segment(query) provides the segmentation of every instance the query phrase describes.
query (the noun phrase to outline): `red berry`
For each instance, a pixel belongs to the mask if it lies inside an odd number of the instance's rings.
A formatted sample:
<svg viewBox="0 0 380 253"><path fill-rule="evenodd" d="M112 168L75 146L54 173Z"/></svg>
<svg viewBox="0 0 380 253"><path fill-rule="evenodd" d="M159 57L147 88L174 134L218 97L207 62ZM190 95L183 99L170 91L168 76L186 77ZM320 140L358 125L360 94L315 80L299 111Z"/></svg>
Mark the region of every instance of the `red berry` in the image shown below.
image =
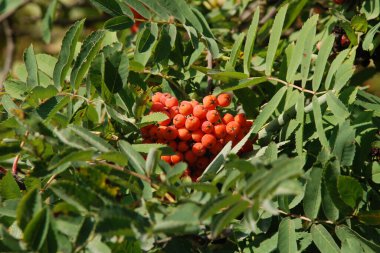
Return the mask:
<svg viewBox="0 0 380 253"><path fill-rule="evenodd" d="M171 163L171 156L161 156L161 160L162 160L168 163Z"/></svg>
<svg viewBox="0 0 380 253"><path fill-rule="evenodd" d="M206 117L208 121L212 123L217 123L215 122L219 121L220 117L219 112L216 110L211 110L207 112Z"/></svg>
<svg viewBox="0 0 380 253"><path fill-rule="evenodd" d="M223 116L222 121L224 124L228 124L229 122L234 121L234 116L232 114L228 113L227 113Z"/></svg>
<svg viewBox="0 0 380 253"><path fill-rule="evenodd" d="M171 122L170 114L166 111L162 111L161 113L163 113L167 115L168 117L169 118L163 121L159 122L159 125L164 126L166 126L170 124Z"/></svg>
<svg viewBox="0 0 380 253"><path fill-rule="evenodd" d="M183 160L183 154L178 152L176 154L171 156L171 162L174 164L176 164Z"/></svg>
<svg viewBox="0 0 380 253"><path fill-rule="evenodd" d="M197 160L197 156L195 155L193 151L190 150L186 152L184 156L185 160L186 161L190 164L194 164Z"/></svg>
<svg viewBox="0 0 380 253"><path fill-rule="evenodd" d="M181 152L186 152L189 148L189 144L187 142L183 141L182 141L178 143L177 146L177 150Z"/></svg>
<svg viewBox="0 0 380 253"><path fill-rule="evenodd" d="M240 126L244 126L245 125L247 120L246 121L246 117L245 114L241 113L237 114L234 118L234 121L240 124Z"/></svg>
<svg viewBox="0 0 380 253"><path fill-rule="evenodd" d="M202 124L201 129L204 133L210 134L214 132L214 127L212 123L208 121L204 121Z"/></svg>
<svg viewBox="0 0 380 253"><path fill-rule="evenodd" d="M218 124L214 126L214 132L216 137L219 138L224 138L226 135L226 125L222 124Z"/></svg>
<svg viewBox="0 0 380 253"><path fill-rule="evenodd" d="M175 140L178 136L178 131L176 127L174 126L170 126L168 127L167 127L165 132L164 134L164 138L168 140Z"/></svg>
<svg viewBox="0 0 380 253"><path fill-rule="evenodd" d="M159 103L153 103L151 107L151 111L154 112L160 112L165 110L165 106L163 104Z"/></svg>
<svg viewBox="0 0 380 253"><path fill-rule="evenodd" d="M177 98L173 97L169 98L167 98L165 102L165 106L169 108L174 106L178 106L178 102Z"/></svg>
<svg viewBox="0 0 380 253"><path fill-rule="evenodd" d="M222 107L226 107L230 105L231 101L231 95L226 93L221 93L223 94L218 95L217 99L218 105Z"/></svg>
<svg viewBox="0 0 380 253"><path fill-rule="evenodd" d="M216 143L217 142L215 137L213 137L215 136L210 134L206 134L202 137L201 141L202 145L207 148L209 149L213 147Z"/></svg>
<svg viewBox="0 0 380 253"><path fill-rule="evenodd" d="M218 104L217 99L214 95L209 95L203 98L203 104L205 107L206 108L210 110L215 109Z"/></svg>
<svg viewBox="0 0 380 253"><path fill-rule="evenodd" d="M201 124L200 120L199 119L199 118L192 116L188 118L187 118L185 122L185 127L190 131L194 131L200 128Z"/></svg>
<svg viewBox="0 0 380 253"><path fill-rule="evenodd" d="M198 130L196 131L195 131L191 134L192 138L193 141L196 142L201 142L201 140L204 134L203 131L199 130Z"/></svg>
<svg viewBox="0 0 380 253"><path fill-rule="evenodd" d="M199 119L203 119L206 118L206 115L208 111L203 105L196 105L193 110L193 115L199 118Z"/></svg>
<svg viewBox="0 0 380 253"><path fill-rule="evenodd" d="M185 115L184 117L182 114L177 114L173 119L173 125L174 123L175 127L180 128L184 126L186 121Z"/></svg>
<svg viewBox="0 0 380 253"><path fill-rule="evenodd" d="M197 156L200 157L204 155L205 155L206 151L206 148L201 144L203 143L195 143L192 148L193 153Z"/></svg>
<svg viewBox="0 0 380 253"><path fill-rule="evenodd" d="M191 139L192 137L191 133L185 128L182 128L178 129L178 135L179 139L183 141L187 141Z"/></svg>
<svg viewBox="0 0 380 253"><path fill-rule="evenodd" d="M191 103L186 101L185 101L181 102L181 103L179 107L179 111L182 115L187 116L191 114L192 114L193 110L193 107Z"/></svg>
<svg viewBox="0 0 380 253"><path fill-rule="evenodd" d="M240 132L240 124L234 121L231 122L226 125L226 130L227 134L235 136Z"/></svg>

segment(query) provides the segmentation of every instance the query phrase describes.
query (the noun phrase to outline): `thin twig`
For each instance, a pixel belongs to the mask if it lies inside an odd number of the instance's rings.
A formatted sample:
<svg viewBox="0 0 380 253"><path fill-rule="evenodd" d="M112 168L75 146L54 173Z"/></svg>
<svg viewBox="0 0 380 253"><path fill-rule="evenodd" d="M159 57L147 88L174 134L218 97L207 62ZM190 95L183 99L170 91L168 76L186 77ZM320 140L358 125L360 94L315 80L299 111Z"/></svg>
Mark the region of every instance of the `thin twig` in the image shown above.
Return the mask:
<svg viewBox="0 0 380 253"><path fill-rule="evenodd" d="M300 90L302 92L308 93L313 95L317 95L327 93L325 92L317 92L306 89L303 88L298 86L291 83L289 83L283 80L273 77L267 77L267 80L275 81L283 84L289 87L290 87Z"/></svg>
<svg viewBox="0 0 380 253"><path fill-rule="evenodd" d="M318 223L331 224L335 224L335 222L328 220L313 220L307 217L300 215L288 213L284 211L280 210L277 210L277 212L285 216L293 218L297 218L311 223Z"/></svg>
<svg viewBox="0 0 380 253"><path fill-rule="evenodd" d="M33 0L23 0L23 2L17 7L19 8L16 8L10 11L4 13L0 15L0 23L7 19L9 17L13 15L17 10L21 8Z"/></svg>
<svg viewBox="0 0 380 253"><path fill-rule="evenodd" d="M14 175L18 174L17 173L18 162L21 156L20 152L15 158L12 166L12 174ZM20 148L22 149L23 148L25 144L25 140L23 140L20 144ZM26 139L28 137L29 133L29 131L26 131L24 137Z"/></svg>
<svg viewBox="0 0 380 253"><path fill-rule="evenodd" d="M4 20L3 24L2 24L4 32L6 39L6 49L4 65L2 70L0 73L0 89L4 88L3 87L3 83L5 80L12 66L13 58L15 47L13 39L13 32L8 21L9 20Z"/></svg>
<svg viewBox="0 0 380 253"><path fill-rule="evenodd" d="M113 168L114 169L125 172L128 174L138 178L148 183L155 189L159 189L159 186L153 183L152 182L150 178L144 175L139 174L135 172L124 168L124 167L118 165L107 163L109 162L101 161L96 161L95 163ZM176 202L174 198L168 193L165 193L164 197L171 203L172 203Z"/></svg>
<svg viewBox="0 0 380 253"><path fill-rule="evenodd" d="M213 62L212 55L209 49L207 52L206 61L207 59L207 67L208 69L212 69L213 67ZM207 93L211 93L213 88L213 81L211 76L208 76L207 79L208 86L207 87Z"/></svg>

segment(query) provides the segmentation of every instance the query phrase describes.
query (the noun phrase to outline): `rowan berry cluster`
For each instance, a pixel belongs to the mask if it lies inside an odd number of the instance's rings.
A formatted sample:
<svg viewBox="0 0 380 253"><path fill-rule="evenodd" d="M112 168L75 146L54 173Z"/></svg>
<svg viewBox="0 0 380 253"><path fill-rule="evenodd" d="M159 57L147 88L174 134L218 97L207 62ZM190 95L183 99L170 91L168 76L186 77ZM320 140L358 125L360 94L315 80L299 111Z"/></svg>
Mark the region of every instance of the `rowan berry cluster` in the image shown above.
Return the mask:
<svg viewBox="0 0 380 253"><path fill-rule="evenodd" d="M160 112L167 115L168 119L153 125L146 126L141 129L144 143L159 143L166 144L172 148L177 154L169 156L162 156L161 159L173 165L181 161L186 161L190 168L185 172L195 180L202 173L212 160L223 148L230 140L234 146L248 133L252 125L252 121L248 121L243 113L240 113L235 116L229 113L222 114L220 108L229 106L232 98L230 94L224 93L217 96L209 95L203 98L203 104L195 100L178 102L178 99L167 93L156 92L152 97L152 104L150 113ZM252 150L252 142L248 141L244 146L240 152L244 153Z"/></svg>

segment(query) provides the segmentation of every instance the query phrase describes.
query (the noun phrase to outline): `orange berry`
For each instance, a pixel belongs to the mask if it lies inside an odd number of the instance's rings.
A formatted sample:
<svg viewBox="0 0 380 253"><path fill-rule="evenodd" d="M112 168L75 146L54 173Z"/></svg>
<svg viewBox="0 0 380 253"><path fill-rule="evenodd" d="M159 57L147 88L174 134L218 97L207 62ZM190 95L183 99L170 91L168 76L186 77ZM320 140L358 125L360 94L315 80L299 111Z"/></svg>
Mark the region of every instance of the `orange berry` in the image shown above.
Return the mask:
<svg viewBox="0 0 380 253"><path fill-rule="evenodd" d="M178 136L178 131L176 127L174 126L170 126L168 127L167 127L165 132L163 136L164 136L165 139L169 140L173 140L177 138Z"/></svg>
<svg viewBox="0 0 380 253"><path fill-rule="evenodd" d="M200 142L196 143L195 143L192 148L192 150L196 156L200 157L204 155L205 155L206 151L206 148L201 144L203 143L198 143Z"/></svg>
<svg viewBox="0 0 380 253"><path fill-rule="evenodd" d="M193 111L193 115L199 118L199 119L203 119L206 118L206 115L208 111L203 105L195 105Z"/></svg>
<svg viewBox="0 0 380 253"><path fill-rule="evenodd" d="M211 110L207 112L206 117L208 121L212 123L216 123L220 118L219 112L216 110Z"/></svg>
<svg viewBox="0 0 380 253"><path fill-rule="evenodd" d="M160 112L165 110L165 106L163 104L159 103L153 103L151 107L151 111L154 112Z"/></svg>
<svg viewBox="0 0 380 253"><path fill-rule="evenodd" d="M184 156L185 160L186 161L190 164L194 164L197 160L197 156L195 155L193 151L190 150L186 152Z"/></svg>
<svg viewBox="0 0 380 253"><path fill-rule="evenodd" d="M173 107L174 106L178 106L178 99L174 97L169 97L171 98L167 98L165 102L165 106L169 108Z"/></svg>
<svg viewBox="0 0 380 253"><path fill-rule="evenodd" d="M194 131L200 128L201 123L199 119L199 118L192 116L190 117L188 117L185 122L185 127L190 131Z"/></svg>
<svg viewBox="0 0 380 253"><path fill-rule="evenodd" d="M195 100L193 100L189 103L191 103L194 108L196 105L199 105L199 102Z"/></svg>
<svg viewBox="0 0 380 253"><path fill-rule="evenodd" d="M161 95L160 101L164 106L165 104L167 99L173 97L168 93L164 93Z"/></svg>
<svg viewBox="0 0 380 253"><path fill-rule="evenodd" d="M156 92L152 97L152 102L155 103L161 103L160 101L162 94L161 92Z"/></svg>
<svg viewBox="0 0 380 253"><path fill-rule="evenodd" d="M170 117L173 118L178 114L179 114L179 107L177 106L172 106L174 107L170 107L168 111L169 111Z"/></svg>
<svg viewBox="0 0 380 253"><path fill-rule="evenodd" d="M183 160L183 154L178 152L174 155L170 156L171 162L174 164L176 164Z"/></svg>
<svg viewBox="0 0 380 253"><path fill-rule="evenodd" d="M187 142L183 141L182 141L178 143L177 146L177 150L181 152L186 152L189 148L189 146Z"/></svg>
<svg viewBox="0 0 380 253"><path fill-rule="evenodd" d="M253 123L254 122L250 121L247 120L244 126L244 127L248 127L248 128L252 127Z"/></svg>
<svg viewBox="0 0 380 253"><path fill-rule="evenodd" d="M164 126L168 126L171 122L170 114L166 111L162 111L161 113L163 113L167 115L168 117L169 118L163 121L159 122L159 125Z"/></svg>
<svg viewBox="0 0 380 253"><path fill-rule="evenodd" d="M161 160L162 160L168 163L171 163L171 156L161 156Z"/></svg>
<svg viewBox="0 0 380 253"><path fill-rule="evenodd" d="M204 134L203 131L199 130L192 132L192 134L191 135L194 142L201 142L201 140Z"/></svg>
<svg viewBox="0 0 380 253"><path fill-rule="evenodd" d="M157 138L161 138L162 139L166 131L167 127L168 126L159 126L157 129Z"/></svg>
<svg viewBox="0 0 380 253"><path fill-rule="evenodd" d="M231 101L231 95L227 93L223 93L219 95L218 95L217 99L218 105L222 107L226 107L230 105Z"/></svg>
<svg viewBox="0 0 380 253"><path fill-rule="evenodd" d="M186 121L185 115L184 117L182 114L177 114L173 119L173 125L174 123L175 127L180 128L184 126Z"/></svg>
<svg viewBox="0 0 380 253"><path fill-rule="evenodd" d="M208 121L204 121L202 124L201 129L203 132L209 134L214 132L214 127L212 123Z"/></svg>
<svg viewBox="0 0 380 253"><path fill-rule="evenodd" d="M203 98L203 104L205 107L206 108L211 110L216 108L217 104L217 98L213 95L209 95Z"/></svg>
<svg viewBox="0 0 380 253"><path fill-rule="evenodd" d="M206 169L210 162L209 158L205 157L201 157L197 160L196 165L196 167L201 170L202 170ZM200 174L199 177L201 174L200 172ZM203 171L202 172L203 174Z"/></svg>
<svg viewBox="0 0 380 253"><path fill-rule="evenodd" d="M223 116L222 121L223 123L227 125L229 122L234 121L234 116L232 114L228 113L227 113Z"/></svg>
<svg viewBox="0 0 380 253"><path fill-rule="evenodd" d="M207 148L209 149L213 147L216 143L217 142L215 137L213 137L215 136L210 134L206 134L202 137L201 141L202 145Z"/></svg>
<svg viewBox="0 0 380 253"><path fill-rule="evenodd" d="M240 131L240 124L234 121L230 122L226 125L226 130L227 134L236 136Z"/></svg>
<svg viewBox="0 0 380 253"><path fill-rule="evenodd" d="M240 124L240 126L244 126L245 125L247 120L246 121L246 117L244 113L240 113L238 114L234 117L234 121Z"/></svg>
<svg viewBox="0 0 380 253"><path fill-rule="evenodd" d="M191 114L192 114L193 110L193 107L191 103L187 101L182 101L179 107L179 111L182 115L187 116Z"/></svg>
<svg viewBox="0 0 380 253"><path fill-rule="evenodd" d="M185 128L182 128L178 129L178 135L179 139L183 141L187 141L191 139L192 137L191 133Z"/></svg>
<svg viewBox="0 0 380 253"><path fill-rule="evenodd" d="M214 132L216 137L219 138L224 138L226 134L226 125L222 124L218 124L214 126Z"/></svg>
<svg viewBox="0 0 380 253"><path fill-rule="evenodd" d="M214 146L210 148L210 152L214 155L217 155L223 148L223 144L219 142L216 142Z"/></svg>

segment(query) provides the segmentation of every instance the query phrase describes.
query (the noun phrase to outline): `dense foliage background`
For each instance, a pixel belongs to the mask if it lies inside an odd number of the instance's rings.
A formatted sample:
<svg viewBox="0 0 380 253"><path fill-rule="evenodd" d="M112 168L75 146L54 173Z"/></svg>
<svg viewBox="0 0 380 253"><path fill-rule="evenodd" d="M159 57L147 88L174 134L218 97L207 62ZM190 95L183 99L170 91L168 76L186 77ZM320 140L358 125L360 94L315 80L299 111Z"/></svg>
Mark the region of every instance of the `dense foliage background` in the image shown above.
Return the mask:
<svg viewBox="0 0 380 253"><path fill-rule="evenodd" d="M380 168L379 164L380 86L380 2L376 0L294 1L202 0L0 0L1 47L0 104L0 252L202 252L380 252ZM254 123L250 131L235 147L228 143L196 182L181 176L188 166L183 161L172 167L160 160L160 156L173 152L163 144L143 144L139 128L166 119L160 114L148 115L152 93L158 91L168 92L181 100L201 100L206 94L233 93L233 102L225 112L244 112ZM254 151L241 155L238 151L247 141L256 139Z"/></svg>

